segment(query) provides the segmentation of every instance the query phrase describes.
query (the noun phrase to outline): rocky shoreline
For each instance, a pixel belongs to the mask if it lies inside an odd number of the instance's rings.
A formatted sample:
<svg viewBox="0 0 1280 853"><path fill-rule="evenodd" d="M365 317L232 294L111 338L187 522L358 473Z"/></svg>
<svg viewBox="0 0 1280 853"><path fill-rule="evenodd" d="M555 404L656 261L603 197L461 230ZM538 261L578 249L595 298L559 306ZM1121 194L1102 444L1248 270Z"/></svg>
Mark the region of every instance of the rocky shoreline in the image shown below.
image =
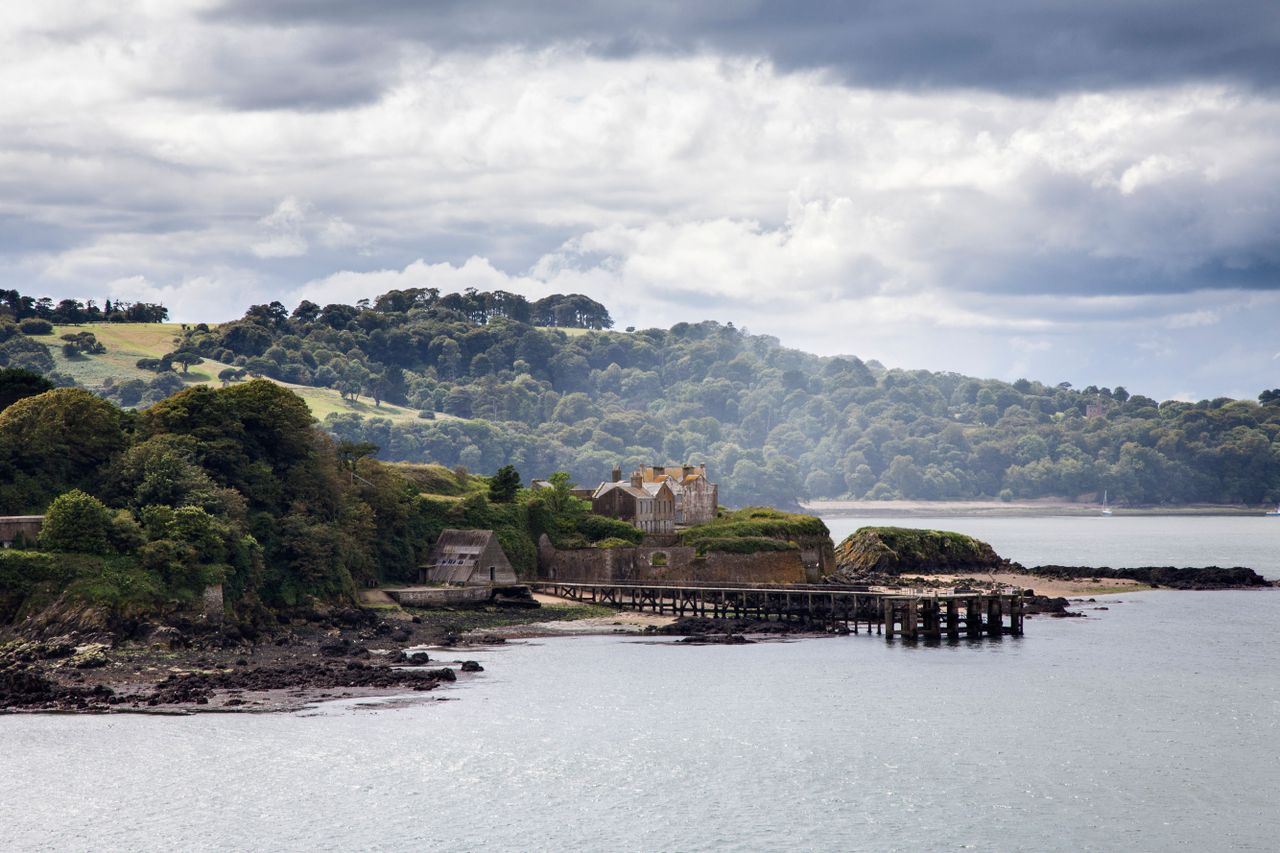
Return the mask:
<svg viewBox="0 0 1280 853"><path fill-rule="evenodd" d="M0 712L126 712L163 713L296 711L326 700L428 692L484 669L476 661L464 659L466 647L505 643L500 636L461 637L415 618L385 619L367 608L297 613L272 633L254 631L252 639L239 627L216 628L194 624L142 626L136 636L126 639L72 632L45 637L11 639L0 644Z"/></svg>

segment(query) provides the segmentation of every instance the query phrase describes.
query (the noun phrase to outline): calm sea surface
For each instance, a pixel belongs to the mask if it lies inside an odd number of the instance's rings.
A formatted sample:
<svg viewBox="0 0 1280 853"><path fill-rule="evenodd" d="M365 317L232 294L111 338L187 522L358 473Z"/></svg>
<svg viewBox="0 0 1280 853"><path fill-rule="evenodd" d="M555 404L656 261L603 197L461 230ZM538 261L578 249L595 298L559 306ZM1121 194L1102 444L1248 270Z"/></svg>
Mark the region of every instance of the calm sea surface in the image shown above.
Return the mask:
<svg viewBox="0 0 1280 853"><path fill-rule="evenodd" d="M1029 619L1025 637L925 648L864 636L725 647L686 647L614 637L567 638L518 644L476 654L488 671L441 693L450 698L393 709L334 704L297 716L0 716L0 846L7 850L944 850L1277 850L1280 845L1280 591L1126 594L1080 620ZM909 520L894 523L960 529L989 539L1001 553L1024 562L1248 565L1280 578L1280 520L1124 518ZM830 521L837 535L867 521Z"/></svg>

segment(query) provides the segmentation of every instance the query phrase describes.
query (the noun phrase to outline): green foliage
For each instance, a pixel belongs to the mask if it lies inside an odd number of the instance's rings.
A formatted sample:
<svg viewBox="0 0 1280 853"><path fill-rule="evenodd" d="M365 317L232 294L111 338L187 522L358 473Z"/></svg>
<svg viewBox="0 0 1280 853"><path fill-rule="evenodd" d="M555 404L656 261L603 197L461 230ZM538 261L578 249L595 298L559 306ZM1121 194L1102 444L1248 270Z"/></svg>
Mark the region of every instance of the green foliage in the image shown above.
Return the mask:
<svg viewBox="0 0 1280 853"><path fill-rule="evenodd" d="M56 366L47 346L24 335L14 335L0 344L0 366L24 369L43 374L50 374Z"/></svg>
<svg viewBox="0 0 1280 853"><path fill-rule="evenodd" d="M105 608L116 618L139 616L151 613L164 604L165 590L159 579L136 560L128 557L109 557L81 564L74 580L67 586L65 594L70 599Z"/></svg>
<svg viewBox="0 0 1280 853"><path fill-rule="evenodd" d="M451 469L441 465L423 464L395 464L388 467L398 475L402 477L423 493L436 495L459 496L472 489L470 477L460 477Z"/></svg>
<svg viewBox="0 0 1280 853"><path fill-rule="evenodd" d="M112 455L123 447L126 441L124 429L125 419L119 409L83 390L67 388L54 390L22 399L0 412L0 510L10 513L40 509L55 495L72 488L93 486L100 470Z"/></svg>
<svg viewBox="0 0 1280 853"><path fill-rule="evenodd" d="M791 513L765 507L749 507L739 510L722 512L712 521L689 528L683 535L688 538L747 536L787 539L800 539L812 537L829 537L829 530L820 517Z"/></svg>
<svg viewBox="0 0 1280 853"><path fill-rule="evenodd" d="M36 318L30 318L20 321L19 328L23 334L36 336L51 335L53 332L53 325L49 321Z"/></svg>
<svg viewBox="0 0 1280 853"><path fill-rule="evenodd" d="M681 543L696 548L699 553L716 552L745 554L799 549L801 542L829 541L829 530L820 518L761 507L751 507L740 510L720 513L713 521L691 527L681 534Z"/></svg>
<svg viewBox="0 0 1280 853"><path fill-rule="evenodd" d="M741 554L750 554L767 552L800 550L797 543L767 537L747 536L719 537L708 536L687 541L686 544L694 546L699 554L714 552Z"/></svg>
<svg viewBox="0 0 1280 853"><path fill-rule="evenodd" d="M513 500L521 486L520 475L512 465L503 465L491 478L489 488L489 496L492 501L505 503Z"/></svg>
<svg viewBox="0 0 1280 853"><path fill-rule="evenodd" d="M237 491L220 487L198 463L199 443L190 436L159 434L132 446L110 463L106 479L110 487L107 494L117 501L137 509L153 505L173 507L196 506L215 513L241 517L244 512L244 499Z"/></svg>
<svg viewBox="0 0 1280 853"><path fill-rule="evenodd" d="M121 618L146 614L163 605L164 591L158 580L132 557L8 550L0 550L0 624L10 623L28 613L33 613L58 601L71 605L80 604L105 608L112 617Z"/></svg>
<svg viewBox="0 0 1280 853"><path fill-rule="evenodd" d="M621 540L633 545L639 545L645 536L640 529L624 521L612 518L584 513L576 517L575 530L590 543L597 543L610 540Z"/></svg>
<svg viewBox="0 0 1280 853"><path fill-rule="evenodd" d="M106 347L100 343L92 332L82 331L60 335L64 343L62 347L64 354L69 357L77 357L81 355L90 355L107 353Z"/></svg>
<svg viewBox="0 0 1280 853"><path fill-rule="evenodd" d="M48 508L40 534L40 545L44 550L98 554L109 552L113 526L112 515L104 504L96 498L76 489L58 496Z"/></svg>

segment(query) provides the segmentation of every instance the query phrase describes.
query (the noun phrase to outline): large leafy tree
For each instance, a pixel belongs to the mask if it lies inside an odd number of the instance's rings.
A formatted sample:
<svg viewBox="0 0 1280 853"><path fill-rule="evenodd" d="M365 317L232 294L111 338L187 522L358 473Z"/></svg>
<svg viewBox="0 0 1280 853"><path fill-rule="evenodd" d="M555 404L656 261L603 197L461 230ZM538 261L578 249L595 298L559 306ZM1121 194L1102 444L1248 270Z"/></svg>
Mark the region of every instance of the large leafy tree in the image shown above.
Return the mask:
<svg viewBox="0 0 1280 853"><path fill-rule="evenodd" d="M489 494L490 500L500 503L506 503L513 500L521 486L521 477L513 465L503 465L491 478L489 486Z"/></svg>
<svg viewBox="0 0 1280 853"><path fill-rule="evenodd" d="M6 511L39 509L54 495L75 487L89 487L96 481L98 473L114 454L125 447L128 416L110 403L82 389L62 388L22 399L0 412L0 485L21 481L27 484L21 498L0 500ZM13 506L14 500L26 506Z"/></svg>

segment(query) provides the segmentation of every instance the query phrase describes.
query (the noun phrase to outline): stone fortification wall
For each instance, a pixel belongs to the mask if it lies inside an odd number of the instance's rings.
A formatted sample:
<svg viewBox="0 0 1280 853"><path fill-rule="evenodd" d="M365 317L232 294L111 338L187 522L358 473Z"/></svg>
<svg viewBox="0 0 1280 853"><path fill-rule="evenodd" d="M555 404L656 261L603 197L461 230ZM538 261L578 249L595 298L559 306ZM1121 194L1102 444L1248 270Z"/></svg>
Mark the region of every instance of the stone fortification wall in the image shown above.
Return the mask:
<svg viewBox="0 0 1280 853"><path fill-rule="evenodd" d="M832 575L836 570L836 563L834 545L830 537L804 537L798 543L801 549L801 557L810 575L810 582L821 582L822 578Z"/></svg>
<svg viewBox="0 0 1280 853"><path fill-rule="evenodd" d="M45 516L0 516L0 546L7 548L12 547L34 547L37 543Z"/></svg>
<svg viewBox="0 0 1280 853"><path fill-rule="evenodd" d="M548 545L539 549L539 572L542 577L565 581L592 582L696 581L732 584L753 583L805 583L810 577L800 551L765 552L754 554L732 554L713 552L698 558L694 548L686 546L643 546L631 548L558 550Z"/></svg>

